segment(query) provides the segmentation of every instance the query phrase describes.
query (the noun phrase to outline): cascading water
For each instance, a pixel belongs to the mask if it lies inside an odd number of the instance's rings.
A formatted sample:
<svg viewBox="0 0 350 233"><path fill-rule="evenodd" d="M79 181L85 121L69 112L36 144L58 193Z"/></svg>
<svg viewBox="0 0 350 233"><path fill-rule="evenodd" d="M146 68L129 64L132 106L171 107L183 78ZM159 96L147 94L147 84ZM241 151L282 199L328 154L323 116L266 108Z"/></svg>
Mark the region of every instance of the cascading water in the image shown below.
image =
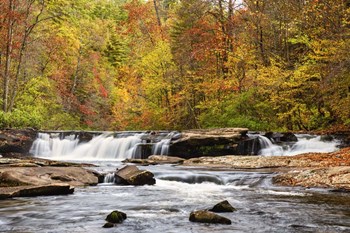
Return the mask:
<svg viewBox="0 0 350 233"><path fill-rule="evenodd" d="M260 142L261 150L259 151L259 155L270 155L274 156L279 155L283 155L284 152L282 146L275 145L266 137L259 135L258 138L259 144Z"/></svg>
<svg viewBox="0 0 350 233"><path fill-rule="evenodd" d="M159 155L167 155L169 151L169 147L171 140L174 136L178 136L178 132L164 132L156 133L125 132L121 133L105 133L94 137L89 142L79 143L79 138L75 135L68 135L64 137L59 134L55 134L39 133L37 138L34 142L30 151L34 156L55 159L82 160L102 160L134 158L143 158L152 154ZM140 148L147 148L147 147L152 149L147 152ZM144 153L148 153L145 156Z"/></svg>
<svg viewBox="0 0 350 233"><path fill-rule="evenodd" d="M329 141L323 141L321 136L302 135L297 135L298 141L292 145L288 145L282 146L274 144L266 137L262 136L257 136L260 143L261 149L259 152L259 155L272 156L282 155L287 156L291 156L304 153L308 153L312 152L317 153L317 152L322 153L332 152L337 150L337 146L339 145L339 141L335 140Z"/></svg>
<svg viewBox="0 0 350 233"><path fill-rule="evenodd" d="M141 138L142 134L135 134L135 135L116 138L109 134L103 134L93 138L92 140L87 143L79 143L79 139L74 136L67 136L63 139L55 138L51 138L49 134L39 133L38 138L34 142L30 151L34 156L59 159L69 159L73 160L88 159L122 159L135 157L135 153L137 145L142 142Z"/></svg>
<svg viewBox="0 0 350 233"><path fill-rule="evenodd" d="M154 145L152 149L152 154L157 155L167 155L169 151L169 146L171 139L162 139L161 141L155 144Z"/></svg>

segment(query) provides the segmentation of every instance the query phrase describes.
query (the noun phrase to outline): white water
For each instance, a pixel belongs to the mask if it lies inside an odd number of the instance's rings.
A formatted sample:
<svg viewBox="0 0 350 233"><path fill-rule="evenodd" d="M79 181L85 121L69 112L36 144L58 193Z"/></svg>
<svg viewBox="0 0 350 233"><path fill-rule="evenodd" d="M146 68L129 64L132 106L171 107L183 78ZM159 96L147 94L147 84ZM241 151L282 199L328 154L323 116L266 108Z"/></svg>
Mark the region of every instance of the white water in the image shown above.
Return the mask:
<svg viewBox="0 0 350 233"><path fill-rule="evenodd" d="M249 232L260 233L333 232L346 233L350 232L350 196L346 194L334 193L302 188L273 186L271 180L274 175L274 171L241 171L237 170L229 171L219 171L203 169L191 169L184 167L164 165L160 166L148 166L147 170L155 174L156 182L155 186L120 186L106 183L88 187L76 187L74 194L70 195L7 199L1 201L0 210L0 232L20 233L25 232L31 233L42 232L52 233L73 232L90 232L101 233L112 232L135 233L211 233L215 232L226 233L242 233ZM233 221L231 225L193 223L188 220L190 213L195 210L212 208L216 203L225 200L238 210L232 213L219 213ZM113 210L119 210L127 213L127 220L111 229L101 228L105 223L106 216ZM98 161L98 171L105 173L111 172L123 165L115 161L113 165L104 161Z"/></svg>
<svg viewBox="0 0 350 233"><path fill-rule="evenodd" d="M71 136L66 137L62 140L58 138L50 138L50 134L39 133L38 138L34 142L30 151L34 156L54 159L79 160L86 159L84 160L117 159L134 158L137 146L142 141L141 138L142 134L138 134L121 138L115 138L112 136L105 134L95 137L87 143L78 144L79 140Z"/></svg>
<svg viewBox="0 0 350 233"><path fill-rule="evenodd" d="M155 144L154 145L152 149L152 154L155 155L167 155L169 152L169 147L171 139L162 139L161 141Z"/></svg>
<svg viewBox="0 0 350 233"><path fill-rule="evenodd" d="M283 147L278 145L273 144L269 139L263 136L258 136L262 148L259 153L259 155L270 156L282 155L287 156L291 156L304 153L311 153L309 152L318 153L316 152L322 153L326 153L336 151L339 144L338 140L328 141L322 141L321 136L299 135L298 140L294 145L288 146Z"/></svg>
<svg viewBox="0 0 350 233"><path fill-rule="evenodd" d="M91 141L84 143L79 143L79 139L74 135L69 135L62 139L59 138L59 135L51 135L43 133L39 133L37 138L34 142L30 151L34 156L60 160L120 160L128 158L142 158L142 151L137 149L140 144L146 141L141 139L145 134L140 133L132 135L128 134L122 134L115 137L110 134L104 134L94 137ZM259 143L262 149L257 154L267 156L276 156L280 155L291 156L303 153L316 152L322 153L336 151L339 141L322 141L320 136L302 135L298 135L298 142L282 146L274 144L267 138L263 136L258 136ZM150 143L154 143L152 149L152 154L157 155L168 155L171 140L175 133L174 132L167 134L159 135Z"/></svg>

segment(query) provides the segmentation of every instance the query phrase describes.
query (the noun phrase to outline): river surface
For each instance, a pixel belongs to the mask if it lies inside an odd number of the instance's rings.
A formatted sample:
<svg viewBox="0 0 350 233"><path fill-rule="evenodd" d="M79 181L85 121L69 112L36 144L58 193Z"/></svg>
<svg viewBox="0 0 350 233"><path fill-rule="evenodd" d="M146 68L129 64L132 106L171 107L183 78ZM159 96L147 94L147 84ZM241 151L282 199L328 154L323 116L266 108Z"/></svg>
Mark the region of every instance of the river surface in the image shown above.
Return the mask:
<svg viewBox="0 0 350 233"><path fill-rule="evenodd" d="M90 187L76 188L74 194L70 195L27 198L17 198L0 201L0 232L53 232L117 232L130 233L134 232L157 233L205 233L220 232L224 233L233 232L322 232L327 233L350 232L350 193L335 193L327 190L279 187L273 185L271 179L276 173L271 170L252 170L216 171L200 168L177 167L168 165L146 166L143 168L154 172L156 179L156 186L119 186L109 183L105 183ZM224 225L193 223L188 220L190 211L209 208L222 200L228 200L238 211L221 214L232 220L232 225ZM101 228L105 222L105 218L112 210L119 210L125 212L128 217L122 224L110 229ZM100 172L111 172L123 165L118 161L99 161L95 169Z"/></svg>

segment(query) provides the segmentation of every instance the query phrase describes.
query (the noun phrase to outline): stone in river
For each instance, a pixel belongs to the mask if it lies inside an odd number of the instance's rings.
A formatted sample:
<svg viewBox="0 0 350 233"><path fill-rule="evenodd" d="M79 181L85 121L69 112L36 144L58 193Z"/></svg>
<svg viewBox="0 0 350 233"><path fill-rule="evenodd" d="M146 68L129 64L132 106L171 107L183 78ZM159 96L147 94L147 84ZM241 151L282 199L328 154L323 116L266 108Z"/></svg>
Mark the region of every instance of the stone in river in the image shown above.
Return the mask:
<svg viewBox="0 0 350 233"><path fill-rule="evenodd" d="M136 166L132 165L127 165L115 172L116 182L117 184L134 185L153 185L157 182L154 178L154 174L148 171L138 169Z"/></svg>
<svg viewBox="0 0 350 233"><path fill-rule="evenodd" d="M233 212L237 210L233 207L232 206L226 199L225 201L223 201L217 204L211 209L208 210L214 212L218 213L229 212Z"/></svg>
<svg viewBox="0 0 350 233"><path fill-rule="evenodd" d="M205 210L201 210L197 211L194 211L190 213L190 215L189 220L192 222L207 223L220 224L224 224L229 225L231 224L231 220L225 217L219 215L215 213Z"/></svg>

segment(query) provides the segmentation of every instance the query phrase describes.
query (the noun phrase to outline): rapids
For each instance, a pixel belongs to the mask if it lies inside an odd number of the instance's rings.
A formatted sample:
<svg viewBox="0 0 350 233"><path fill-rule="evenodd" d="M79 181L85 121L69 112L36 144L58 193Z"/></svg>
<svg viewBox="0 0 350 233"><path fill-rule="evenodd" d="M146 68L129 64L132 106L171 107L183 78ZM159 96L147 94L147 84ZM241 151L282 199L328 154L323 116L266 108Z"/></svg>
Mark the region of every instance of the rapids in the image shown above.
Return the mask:
<svg viewBox="0 0 350 233"><path fill-rule="evenodd" d="M157 181L156 185L135 187L131 186L118 186L111 183L103 183L93 187L77 188L74 194L65 196L51 196L31 198L19 198L0 201L0 232L48 232L52 233L73 232L118 232L131 233L135 232L156 233L187 233L196 232L205 233L218 232L222 233L243 232L345 232L350 232L350 195L345 193L334 193L324 190L281 187L271 185L271 179L274 175L273 170L265 170L215 171L197 168L186 168L163 165L161 166L150 166L146 168L154 173ZM238 211L222 214L232 220L232 225L215 225L192 223L188 220L190 212L194 210L209 208L223 200L228 200ZM125 222L112 229L102 229L107 214L113 210L119 210L124 212L129 216ZM96 170L100 172L110 172L122 165L114 161L98 161ZM112 182L108 178L105 182Z"/></svg>

